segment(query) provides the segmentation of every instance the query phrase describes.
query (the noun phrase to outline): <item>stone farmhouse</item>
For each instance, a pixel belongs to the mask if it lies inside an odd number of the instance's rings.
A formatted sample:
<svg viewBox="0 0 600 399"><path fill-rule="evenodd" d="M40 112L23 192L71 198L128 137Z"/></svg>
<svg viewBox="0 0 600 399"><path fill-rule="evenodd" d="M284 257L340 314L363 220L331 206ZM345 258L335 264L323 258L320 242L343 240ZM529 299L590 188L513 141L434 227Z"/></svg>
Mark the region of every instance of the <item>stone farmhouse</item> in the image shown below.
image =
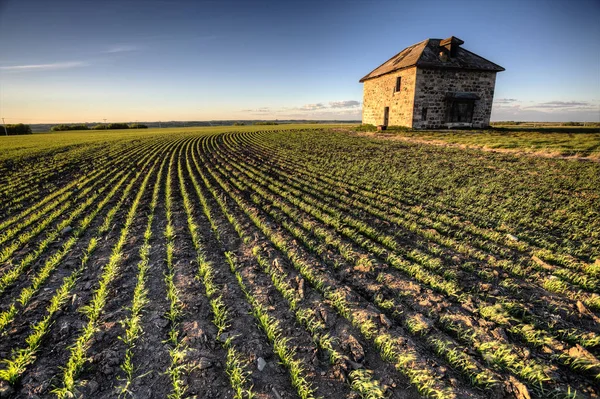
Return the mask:
<svg viewBox="0 0 600 399"><path fill-rule="evenodd" d="M364 85L362 120L363 124L369 124L386 126L404 126L415 129L461 127L489 127L496 77L496 73L505 69L461 47L464 42L453 36L446 39L428 39L408 47L378 67L360 80Z"/></svg>

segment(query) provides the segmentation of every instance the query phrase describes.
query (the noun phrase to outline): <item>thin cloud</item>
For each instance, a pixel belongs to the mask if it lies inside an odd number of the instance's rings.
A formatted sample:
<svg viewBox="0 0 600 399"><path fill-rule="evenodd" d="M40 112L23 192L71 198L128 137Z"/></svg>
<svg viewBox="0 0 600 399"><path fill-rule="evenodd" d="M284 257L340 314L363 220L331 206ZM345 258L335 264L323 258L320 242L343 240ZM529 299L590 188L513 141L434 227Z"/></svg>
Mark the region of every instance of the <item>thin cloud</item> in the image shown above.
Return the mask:
<svg viewBox="0 0 600 399"><path fill-rule="evenodd" d="M301 110L312 111L326 108L327 107L323 104L321 103L317 103L315 104L307 104L297 109Z"/></svg>
<svg viewBox="0 0 600 399"><path fill-rule="evenodd" d="M297 107L284 107L278 108L262 107L255 109L242 109L241 112L258 114L263 113L268 113L280 115L292 116L296 117L300 115L304 117L321 115L319 116L346 115L355 115L360 114L360 102L355 100L347 100L343 101L332 101L325 105L325 103L315 103L307 104ZM296 112L301 110L301 114Z"/></svg>
<svg viewBox="0 0 600 399"><path fill-rule="evenodd" d="M309 112L288 112L277 115L281 118L297 119L301 119L334 120L361 120L361 110L354 108L356 109L342 110L333 110Z"/></svg>
<svg viewBox="0 0 600 399"><path fill-rule="evenodd" d="M541 103L542 105L561 106L565 106L569 107L572 106L587 105L590 103L588 102L582 102L572 101L568 102L560 101L552 101L548 102Z"/></svg>
<svg viewBox="0 0 600 399"><path fill-rule="evenodd" d="M498 99L494 100L494 103L503 104L508 104L513 103L517 101L517 99L507 98L501 98L503 99Z"/></svg>
<svg viewBox="0 0 600 399"><path fill-rule="evenodd" d="M545 102L532 105L524 108L533 109L551 109L549 110L556 109L593 109L597 107L592 103L585 101L567 101L569 102L561 101L548 101L550 102Z"/></svg>
<svg viewBox="0 0 600 399"><path fill-rule="evenodd" d="M109 54L120 53L137 51L139 48L138 46L130 45L116 45L111 47L107 50L104 52Z"/></svg>
<svg viewBox="0 0 600 399"><path fill-rule="evenodd" d="M347 108L356 107L360 105L360 101L351 100L348 100L344 101L337 101L329 102L330 107L333 108Z"/></svg>
<svg viewBox="0 0 600 399"><path fill-rule="evenodd" d="M270 112L272 111L271 108L267 107L261 107L257 109L244 109L240 111L242 112L246 112L261 113Z"/></svg>
<svg viewBox="0 0 600 399"><path fill-rule="evenodd" d="M568 121L585 122L589 121L596 122L600 122L600 105L595 105L591 102L589 106L553 107L543 107L535 106L521 107L518 105L506 105L493 108L491 117L492 121L506 121L511 120L518 121L563 122Z"/></svg>
<svg viewBox="0 0 600 399"><path fill-rule="evenodd" d="M67 69L81 67L89 65L85 62L79 61L73 61L71 62L61 62L46 64L34 64L24 65L6 66L0 67L0 70L9 71L37 71L50 70Z"/></svg>

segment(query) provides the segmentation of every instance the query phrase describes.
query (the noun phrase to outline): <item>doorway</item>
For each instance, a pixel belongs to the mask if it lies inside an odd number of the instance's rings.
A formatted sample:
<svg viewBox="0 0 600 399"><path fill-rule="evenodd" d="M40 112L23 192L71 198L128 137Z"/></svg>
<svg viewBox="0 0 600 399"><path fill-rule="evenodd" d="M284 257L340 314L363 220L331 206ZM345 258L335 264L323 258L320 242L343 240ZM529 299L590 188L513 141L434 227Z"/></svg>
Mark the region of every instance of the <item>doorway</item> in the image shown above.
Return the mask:
<svg viewBox="0 0 600 399"><path fill-rule="evenodd" d="M389 118L389 107L384 107L384 113L383 126L388 126Z"/></svg>
<svg viewBox="0 0 600 399"><path fill-rule="evenodd" d="M447 116L446 118L447 122L456 123L471 123L473 118L474 105L475 105L473 100L454 100L448 102L447 107Z"/></svg>

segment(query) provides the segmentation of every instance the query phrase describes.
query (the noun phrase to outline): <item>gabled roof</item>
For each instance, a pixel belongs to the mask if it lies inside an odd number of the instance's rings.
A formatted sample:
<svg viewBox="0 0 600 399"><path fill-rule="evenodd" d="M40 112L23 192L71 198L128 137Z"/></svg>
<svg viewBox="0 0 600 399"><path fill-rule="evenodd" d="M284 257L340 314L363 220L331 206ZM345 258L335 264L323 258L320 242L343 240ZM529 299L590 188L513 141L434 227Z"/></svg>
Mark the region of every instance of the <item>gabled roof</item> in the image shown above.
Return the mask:
<svg viewBox="0 0 600 399"><path fill-rule="evenodd" d="M451 57L440 57L440 51L448 53L447 49L441 46L439 42L446 42L448 39L428 39L408 47L400 52L378 67L360 80L361 82L393 72L402 69L415 66L423 68L464 69L497 72L504 71L504 68L481 57L461 47L455 48L455 54ZM462 40L452 37L450 39L458 40L461 45Z"/></svg>

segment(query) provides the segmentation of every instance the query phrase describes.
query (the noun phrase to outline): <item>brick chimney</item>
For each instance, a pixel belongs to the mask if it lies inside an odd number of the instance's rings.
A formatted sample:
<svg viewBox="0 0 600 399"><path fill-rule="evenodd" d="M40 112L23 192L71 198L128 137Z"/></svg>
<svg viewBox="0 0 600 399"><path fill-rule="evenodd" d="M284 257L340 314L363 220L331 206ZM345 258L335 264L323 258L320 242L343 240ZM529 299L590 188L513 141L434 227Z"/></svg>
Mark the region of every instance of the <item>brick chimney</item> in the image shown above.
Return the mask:
<svg viewBox="0 0 600 399"><path fill-rule="evenodd" d="M448 54L451 58L456 56L458 49L460 45L464 44L464 41L456 37L452 36L451 37L444 39L440 41L440 47L442 47L446 49Z"/></svg>

